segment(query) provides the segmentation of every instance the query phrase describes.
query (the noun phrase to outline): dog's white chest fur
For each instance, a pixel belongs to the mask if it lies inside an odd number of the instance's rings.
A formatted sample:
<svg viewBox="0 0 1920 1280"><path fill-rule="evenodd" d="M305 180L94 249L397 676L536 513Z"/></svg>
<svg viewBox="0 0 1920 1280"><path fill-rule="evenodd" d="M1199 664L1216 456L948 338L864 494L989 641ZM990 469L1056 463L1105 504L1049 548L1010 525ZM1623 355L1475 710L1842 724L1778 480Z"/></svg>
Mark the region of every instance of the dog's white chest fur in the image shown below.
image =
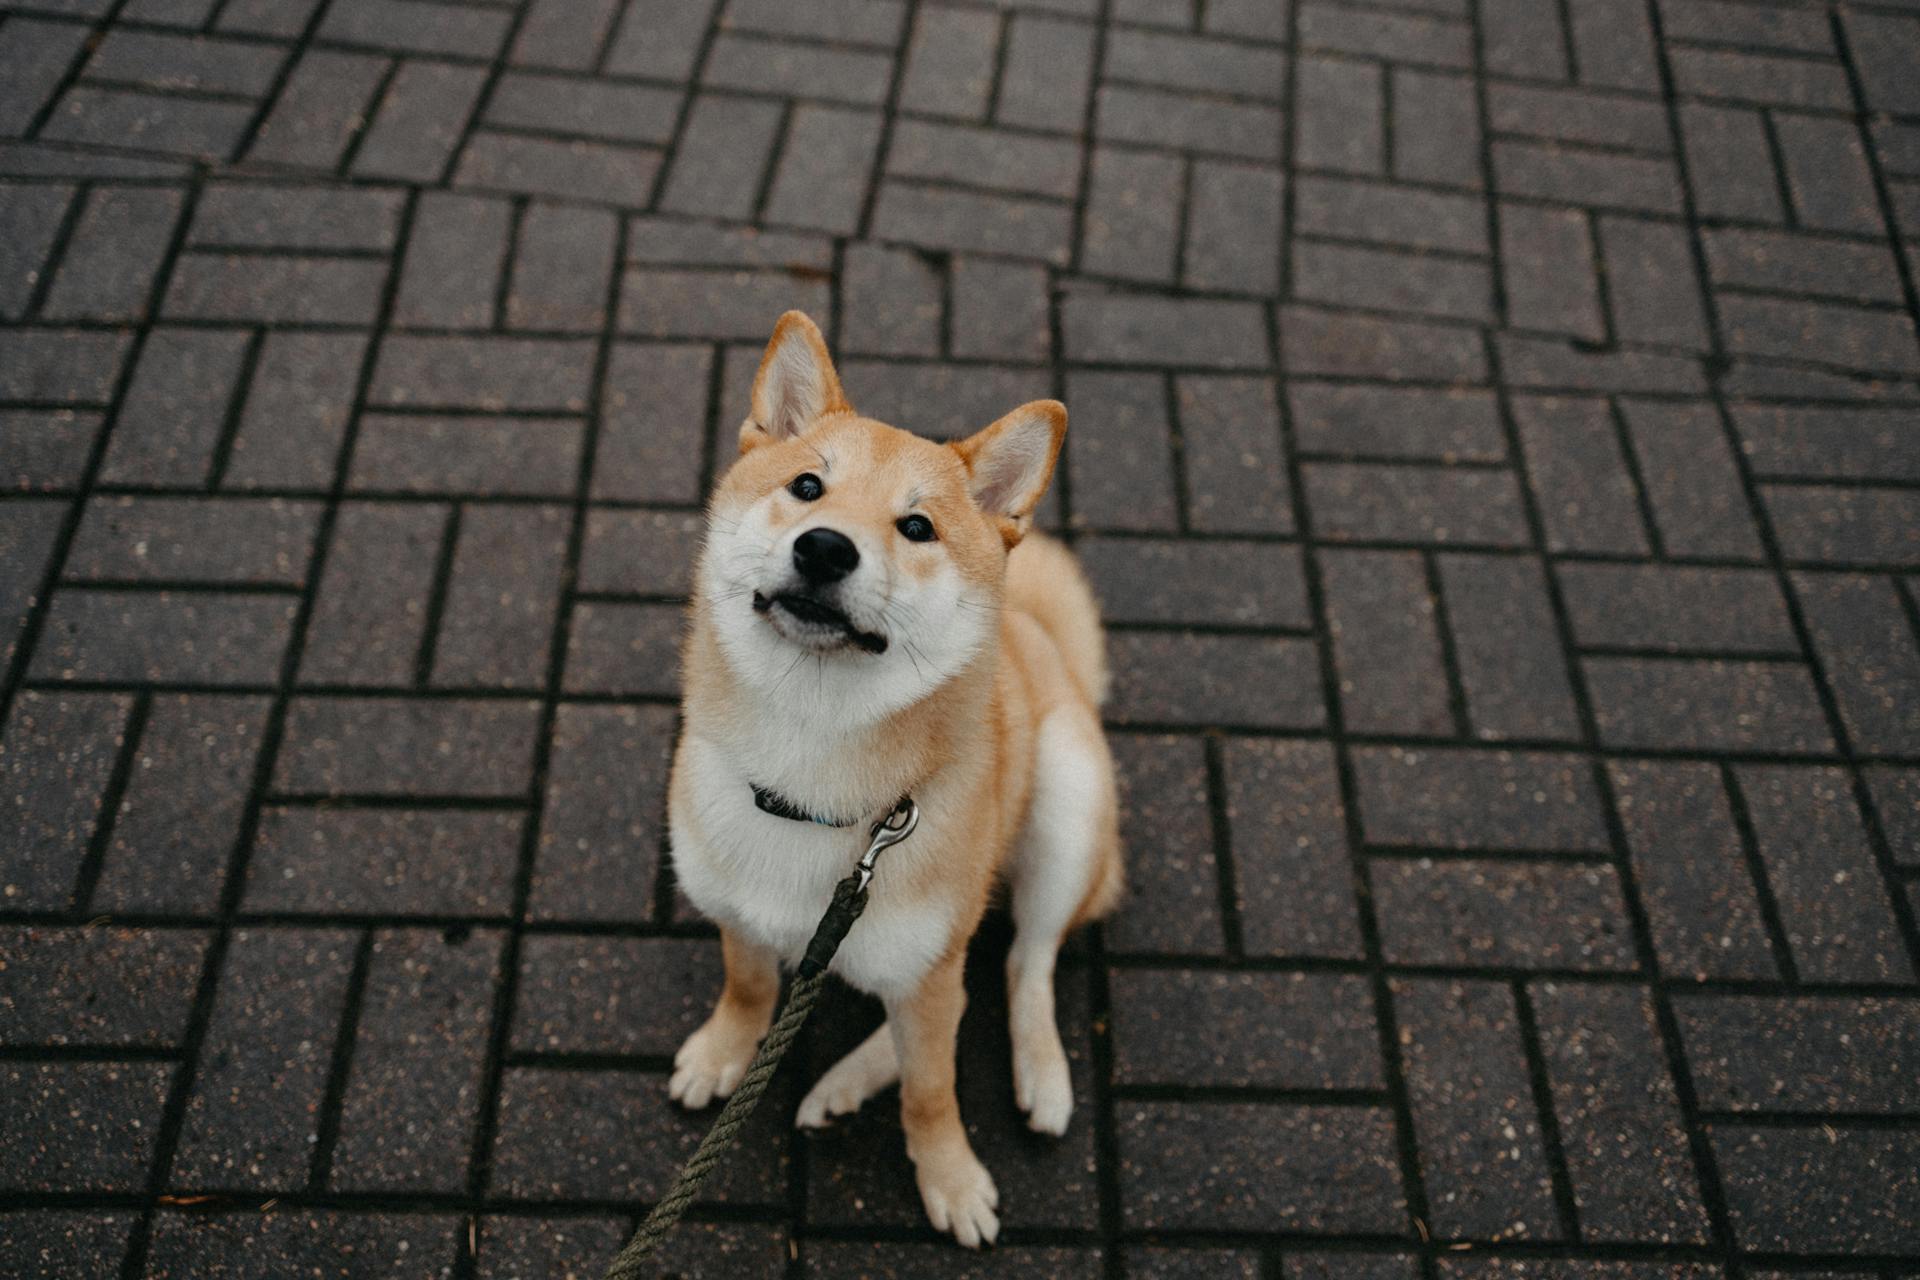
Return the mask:
<svg viewBox="0 0 1920 1280"><path fill-rule="evenodd" d="M852 870L866 846L869 824L835 828L769 815L755 805L749 784L710 743L690 734L683 746L691 813L697 815L697 832L676 812L672 825L673 861L680 886L700 911L777 953L788 964L798 963L830 900L834 885ZM925 896L888 895L889 866L914 855L905 844L881 853L867 908L838 951L831 969L853 985L885 999L912 990L948 947L957 913L951 903Z"/></svg>

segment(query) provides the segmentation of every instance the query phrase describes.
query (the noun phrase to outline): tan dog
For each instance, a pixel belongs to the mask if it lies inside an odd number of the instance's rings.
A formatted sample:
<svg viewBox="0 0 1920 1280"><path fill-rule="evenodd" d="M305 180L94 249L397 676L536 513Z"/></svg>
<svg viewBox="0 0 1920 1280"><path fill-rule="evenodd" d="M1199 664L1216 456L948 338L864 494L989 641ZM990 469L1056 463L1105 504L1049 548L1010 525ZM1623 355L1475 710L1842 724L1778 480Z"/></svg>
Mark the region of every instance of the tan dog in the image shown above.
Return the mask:
<svg viewBox="0 0 1920 1280"><path fill-rule="evenodd" d="M1073 1104L1067 1061L1054 1020L1053 971L1064 934L1111 908L1122 887L1113 767L1096 712L1107 682L1096 604L1069 551L1027 531L1066 432L1066 409L1056 401L1030 402L959 444L942 445L857 415L846 401L819 330L801 312L781 317L757 374L740 454L712 496L685 654L684 732L671 777L670 814L674 864L683 890L721 929L726 984L711 1018L677 1052L670 1094L691 1109L732 1092L775 1010L780 966L797 962L831 895L863 851L870 825L909 794L922 811L916 835L881 856L869 904L831 968L884 1003L888 1022L819 1081L799 1107L798 1124L819 1127L899 1080L903 1127L929 1219L969 1247L996 1238L997 1190L964 1135L954 1085L964 954L997 882L1007 883L1017 932L1008 961L1015 1095L1036 1131L1064 1133Z"/></svg>

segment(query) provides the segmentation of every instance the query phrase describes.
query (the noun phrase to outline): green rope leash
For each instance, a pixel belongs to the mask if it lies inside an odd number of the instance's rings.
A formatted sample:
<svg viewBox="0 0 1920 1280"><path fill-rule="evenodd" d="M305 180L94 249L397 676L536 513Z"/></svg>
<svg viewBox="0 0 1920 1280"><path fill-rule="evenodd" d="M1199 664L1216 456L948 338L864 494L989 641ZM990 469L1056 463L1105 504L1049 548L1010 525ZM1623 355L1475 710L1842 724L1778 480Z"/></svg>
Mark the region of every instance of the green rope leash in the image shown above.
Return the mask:
<svg viewBox="0 0 1920 1280"><path fill-rule="evenodd" d="M827 968L849 930L866 907L875 860L880 851L909 837L918 821L918 811L911 798L904 798L873 829L869 847L854 872L836 884L831 901L808 946L782 1008L741 1081L679 1175L605 1272L605 1280L639 1280L646 1260L677 1225L705 1181L754 1110L784 1056L818 1000L827 978Z"/></svg>

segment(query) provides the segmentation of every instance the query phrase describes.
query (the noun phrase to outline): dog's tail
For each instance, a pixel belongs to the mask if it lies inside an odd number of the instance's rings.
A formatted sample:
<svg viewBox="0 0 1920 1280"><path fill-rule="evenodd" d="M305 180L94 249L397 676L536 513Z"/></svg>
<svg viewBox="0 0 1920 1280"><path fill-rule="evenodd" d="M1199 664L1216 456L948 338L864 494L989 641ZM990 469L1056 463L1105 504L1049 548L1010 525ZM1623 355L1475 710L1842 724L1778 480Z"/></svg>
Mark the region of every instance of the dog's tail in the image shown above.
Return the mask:
<svg viewBox="0 0 1920 1280"><path fill-rule="evenodd" d="M1039 533L1031 533L1009 554L1006 605L1032 616L1053 640L1073 681L1095 707L1103 703L1108 691L1108 671L1098 608L1094 595L1075 557L1062 543Z"/></svg>

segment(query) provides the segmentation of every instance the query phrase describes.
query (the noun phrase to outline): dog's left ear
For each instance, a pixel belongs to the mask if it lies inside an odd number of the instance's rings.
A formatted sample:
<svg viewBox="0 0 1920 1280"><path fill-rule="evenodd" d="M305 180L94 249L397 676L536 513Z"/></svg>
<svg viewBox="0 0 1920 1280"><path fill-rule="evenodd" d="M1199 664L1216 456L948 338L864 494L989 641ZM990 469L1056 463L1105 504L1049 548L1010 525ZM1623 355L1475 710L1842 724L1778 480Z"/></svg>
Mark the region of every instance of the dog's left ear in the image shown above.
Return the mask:
<svg viewBox="0 0 1920 1280"><path fill-rule="evenodd" d="M969 469L971 495L983 513L996 520L1009 547L1016 544L1029 528L1032 513L1050 480L1067 427L1066 406L1055 400L1038 400L1021 406L976 434L952 446Z"/></svg>
<svg viewBox="0 0 1920 1280"><path fill-rule="evenodd" d="M794 310L781 315L759 367L751 393L751 416L742 424L739 443L742 454L763 443L789 439L805 432L823 415L851 411L819 328L802 312Z"/></svg>

